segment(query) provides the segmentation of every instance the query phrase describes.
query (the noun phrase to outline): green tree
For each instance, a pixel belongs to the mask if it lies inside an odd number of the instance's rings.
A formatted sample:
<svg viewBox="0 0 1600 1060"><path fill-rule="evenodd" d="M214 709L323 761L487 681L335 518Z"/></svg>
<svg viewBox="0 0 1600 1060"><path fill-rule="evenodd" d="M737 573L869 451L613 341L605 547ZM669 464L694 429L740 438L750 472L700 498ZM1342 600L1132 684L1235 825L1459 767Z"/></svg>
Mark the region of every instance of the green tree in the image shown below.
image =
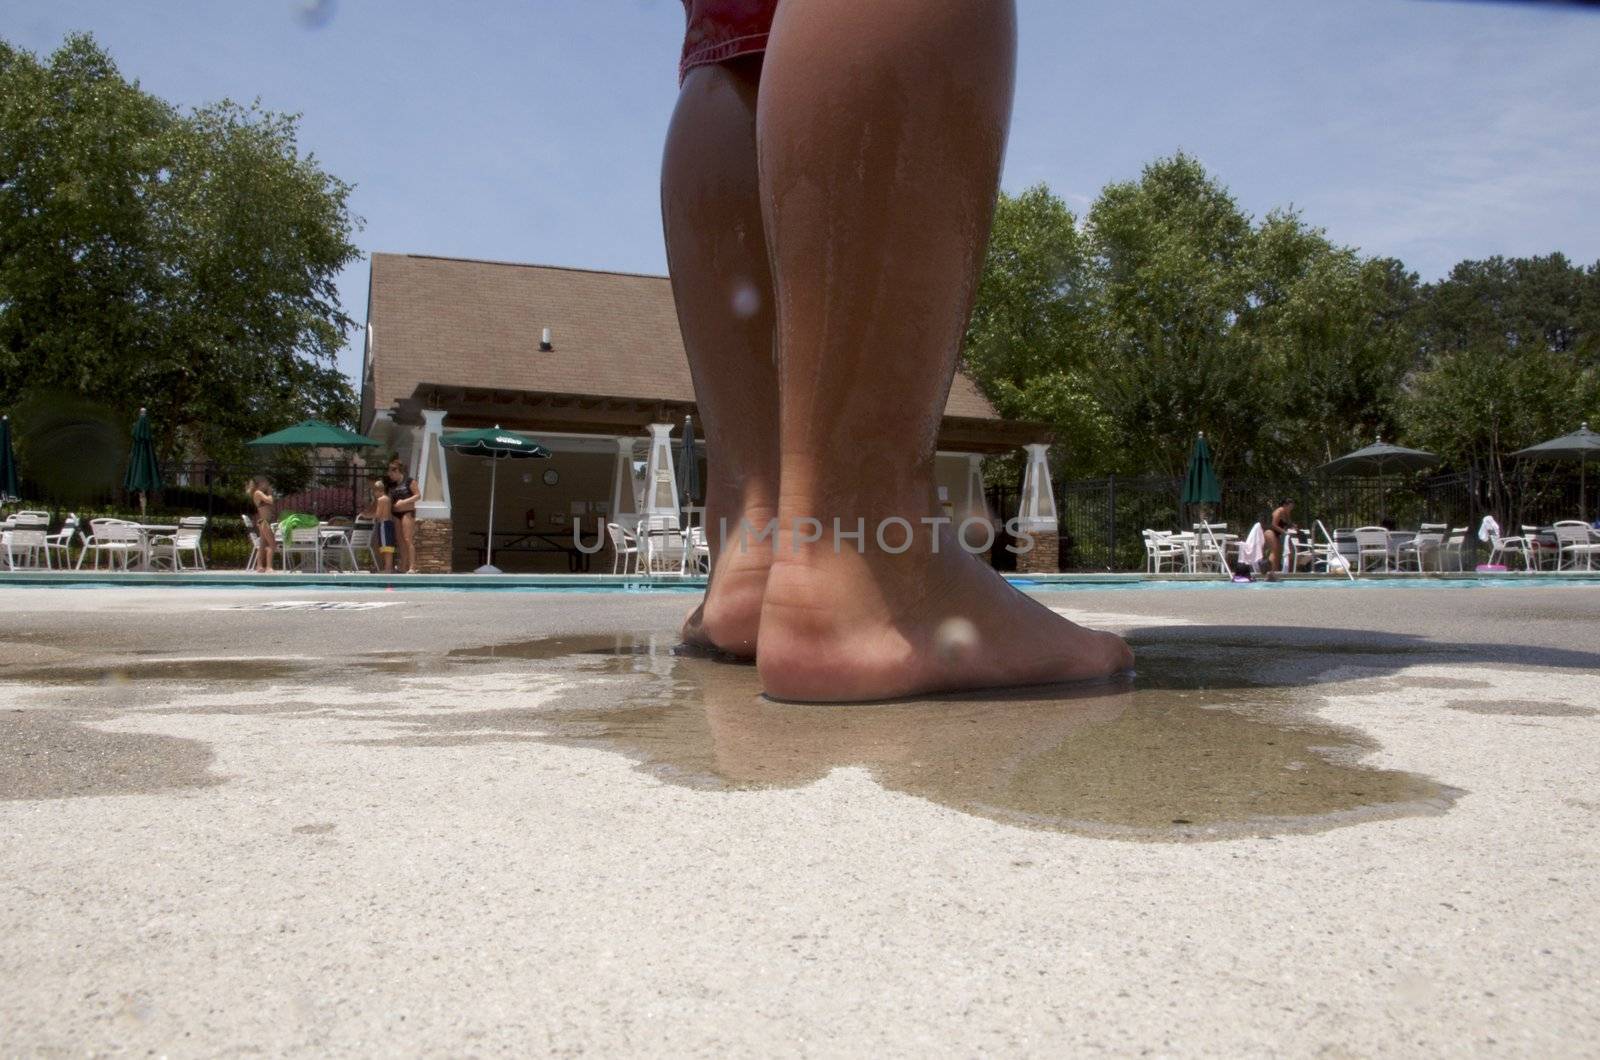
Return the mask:
<svg viewBox="0 0 1600 1060"><path fill-rule="evenodd" d="M1069 208L1041 184L1014 197L1001 193L964 349L964 364L1003 417L1049 423L1055 428L1060 461L1081 475L1105 470L1110 444L1110 424L1087 382L1096 357L1094 296L1087 245Z"/></svg>
<svg viewBox="0 0 1600 1060"><path fill-rule="evenodd" d="M1248 356L1235 336L1235 325L1250 306L1254 236L1251 223L1227 191L1197 160L1181 154L1147 165L1138 181L1108 184L1090 210L1088 230L1093 254L1102 351L1094 382L1099 400L1114 422L1118 446L1135 470L1151 470L1175 477L1182 473L1195 432L1205 431L1223 475L1248 467L1276 410L1281 364Z"/></svg>
<svg viewBox="0 0 1600 1060"><path fill-rule="evenodd" d="M1508 259L1499 257L1458 263L1446 278L1423 289L1413 315L1423 362L1407 381L1402 417L1412 440L1441 454L1452 467L1479 471L1484 502L1503 517L1519 520L1519 503L1534 487L1508 457L1515 450L1576 428L1581 420L1600 417L1600 263L1585 270L1558 253L1543 257Z"/></svg>
<svg viewBox="0 0 1600 1060"><path fill-rule="evenodd" d="M0 404L10 405L29 392L59 391L121 407L149 406L166 458L198 455L235 459L243 440L311 414L347 423L355 417L355 396L334 361L350 321L338 303L337 274L360 255L351 238L359 223L348 211L349 185L326 173L295 142L298 118L226 102L183 113L125 80L91 37L76 34L45 62L0 40Z"/></svg>
<svg viewBox="0 0 1600 1060"><path fill-rule="evenodd" d="M1397 398L1404 377L1414 364L1416 342L1408 319L1416 298L1417 278L1394 259L1364 259L1353 249L1332 244L1322 230L1306 226L1297 214L1275 210L1254 232L1254 273L1248 309L1241 314L1235 339L1251 363L1275 366L1279 401L1260 441L1271 450L1257 463L1266 470L1304 475L1343 452L1371 443L1378 434L1394 436Z"/></svg>

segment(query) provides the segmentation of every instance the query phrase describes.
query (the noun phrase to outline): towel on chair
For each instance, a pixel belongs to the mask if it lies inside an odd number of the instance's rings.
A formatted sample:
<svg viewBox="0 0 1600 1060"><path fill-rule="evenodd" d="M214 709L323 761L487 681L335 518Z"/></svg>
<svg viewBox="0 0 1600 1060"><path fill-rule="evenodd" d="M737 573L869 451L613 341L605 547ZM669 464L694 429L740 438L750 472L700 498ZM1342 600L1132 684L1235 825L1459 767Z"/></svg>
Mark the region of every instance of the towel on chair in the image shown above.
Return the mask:
<svg viewBox="0 0 1600 1060"><path fill-rule="evenodd" d="M1261 524L1258 522L1253 525L1249 534L1241 545L1239 555L1239 563L1248 565L1253 569L1258 569L1264 558L1264 534Z"/></svg>
<svg viewBox="0 0 1600 1060"><path fill-rule="evenodd" d="M1480 542L1489 543L1500 536L1501 529L1498 523L1492 515L1485 515L1480 525L1477 535Z"/></svg>

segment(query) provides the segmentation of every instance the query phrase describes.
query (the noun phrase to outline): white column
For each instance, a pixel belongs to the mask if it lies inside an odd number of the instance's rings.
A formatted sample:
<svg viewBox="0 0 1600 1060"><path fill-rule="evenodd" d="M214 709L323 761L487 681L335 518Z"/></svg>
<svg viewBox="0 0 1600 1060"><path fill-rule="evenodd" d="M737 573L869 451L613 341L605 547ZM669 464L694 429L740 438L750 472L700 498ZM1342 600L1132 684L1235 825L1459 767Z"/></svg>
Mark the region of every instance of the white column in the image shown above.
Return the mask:
<svg viewBox="0 0 1600 1060"><path fill-rule="evenodd" d="M451 498L445 452L441 440L445 410L424 409L422 413L424 422L411 462L413 476L417 481L420 498L416 507L417 520L448 520L451 516Z"/></svg>
<svg viewBox="0 0 1600 1060"><path fill-rule="evenodd" d="M615 458L614 474L610 505L611 511L608 520L631 530L637 519L637 506L634 491L633 468L633 454L634 437L616 437L617 451Z"/></svg>
<svg viewBox="0 0 1600 1060"><path fill-rule="evenodd" d="M678 489L670 439L671 423L654 423L648 425L650 436L650 449L647 461L644 503L640 514L647 519L670 520L671 526L677 526L679 514Z"/></svg>
<svg viewBox="0 0 1600 1060"><path fill-rule="evenodd" d="M988 507L982 472L983 457L979 454L968 454L965 503L962 519L979 519L993 522L993 516Z"/></svg>
<svg viewBox="0 0 1600 1060"><path fill-rule="evenodd" d="M1026 531L1057 533L1059 525L1048 464L1048 445L1035 443L1024 446L1028 456L1022 488L1018 516L1020 527Z"/></svg>

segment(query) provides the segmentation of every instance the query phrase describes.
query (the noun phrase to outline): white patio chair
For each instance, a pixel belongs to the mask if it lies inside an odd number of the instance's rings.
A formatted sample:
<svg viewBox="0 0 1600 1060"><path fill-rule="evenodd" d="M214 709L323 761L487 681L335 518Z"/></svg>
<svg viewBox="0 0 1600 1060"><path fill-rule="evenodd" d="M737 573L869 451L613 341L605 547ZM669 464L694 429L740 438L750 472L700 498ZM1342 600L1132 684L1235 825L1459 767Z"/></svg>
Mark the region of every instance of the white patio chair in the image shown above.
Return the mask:
<svg viewBox="0 0 1600 1060"><path fill-rule="evenodd" d="M48 515L30 512L19 512L5 534L5 550L7 566L13 569L39 568L51 570L48 524Z"/></svg>
<svg viewBox="0 0 1600 1060"><path fill-rule="evenodd" d="M1600 555L1600 544L1595 541L1588 524L1577 520L1564 520L1554 523L1553 528L1557 541L1558 555L1558 569L1579 569L1580 559L1584 570L1593 570L1595 558Z"/></svg>
<svg viewBox="0 0 1600 1060"><path fill-rule="evenodd" d="M689 551L687 535L678 527L676 520L670 517L653 517L641 522L639 541L642 572L648 574L667 573L684 574Z"/></svg>
<svg viewBox="0 0 1600 1060"><path fill-rule="evenodd" d="M90 532L78 557L77 569L81 569L86 559L93 553L95 570L99 570L102 558L106 560L109 569L129 570L144 557L145 541L137 525L126 520L114 519L90 519Z"/></svg>
<svg viewBox="0 0 1600 1060"><path fill-rule="evenodd" d="M1181 564L1186 569L1188 552L1182 543L1175 542L1171 533L1147 528L1142 531L1147 557L1147 573L1161 573L1165 565L1170 561L1173 572L1178 572Z"/></svg>
<svg viewBox="0 0 1600 1060"><path fill-rule="evenodd" d="M75 513L70 513L63 522L61 530L49 535L47 548L53 553L58 555L60 559L59 568L64 569L72 569L71 549L76 542L80 520Z"/></svg>
<svg viewBox="0 0 1600 1060"><path fill-rule="evenodd" d="M1238 544L1221 535L1225 532L1226 524L1203 524L1196 524L1198 529L1187 542L1189 571L1196 572L1230 573L1232 569L1232 560L1229 555L1230 543L1236 557L1238 550Z"/></svg>
<svg viewBox="0 0 1600 1060"><path fill-rule="evenodd" d="M637 539L616 523L606 523L606 530L614 552L613 574L621 573L625 574L637 572L640 552Z"/></svg>
<svg viewBox="0 0 1600 1060"><path fill-rule="evenodd" d="M182 517L179 521L176 533L153 537L150 541L150 559L152 564L159 563L170 564L170 569L176 572L184 570L183 557L185 553L189 554L193 562L191 569L204 570L205 566L202 548L203 536L207 521L204 517Z"/></svg>
<svg viewBox="0 0 1600 1060"><path fill-rule="evenodd" d="M1534 569L1532 560L1525 539L1519 536L1507 536L1491 531L1490 543L1491 547L1488 561L1488 565L1510 565L1505 562L1509 556L1516 555L1521 557L1524 569L1530 571Z"/></svg>
<svg viewBox="0 0 1600 1060"><path fill-rule="evenodd" d="M1426 564L1431 556L1437 570L1442 570L1440 555L1445 538L1443 528L1431 528L1429 524L1424 524L1422 529L1410 540L1402 542L1396 550L1396 569L1406 571L1408 563L1414 564L1416 573L1423 573L1426 569Z"/></svg>
<svg viewBox="0 0 1600 1060"><path fill-rule="evenodd" d="M1524 524L1521 528L1529 569L1536 570L1557 569L1560 563L1559 541L1552 535L1541 534L1539 526Z"/></svg>
<svg viewBox="0 0 1600 1060"><path fill-rule="evenodd" d="M289 570L297 556L301 559L301 569L304 570L304 559L311 558L313 572L320 572L323 568L322 531L320 527L313 526L292 529L284 541L281 549L284 569Z"/></svg>
<svg viewBox="0 0 1600 1060"><path fill-rule="evenodd" d="M1286 570L1296 572L1303 570L1310 572L1314 571L1318 562L1323 562L1326 571L1328 553L1332 551L1330 546L1323 545L1319 549L1309 529L1296 529L1288 532L1287 545Z"/></svg>
<svg viewBox="0 0 1600 1060"><path fill-rule="evenodd" d="M686 567L692 568L695 573L709 573L710 563L710 553L709 544L705 530L703 526L691 526L688 532L688 541L689 553L686 559Z"/></svg>
<svg viewBox="0 0 1600 1060"><path fill-rule="evenodd" d="M246 529L248 539L251 545L251 549L243 568L248 571L255 569L260 559L261 547L260 537L255 524L248 515L240 515L241 520Z"/></svg>
<svg viewBox="0 0 1600 1060"><path fill-rule="evenodd" d="M375 572L380 569L380 561L373 542L375 530L370 522L358 521L346 536L341 549L349 561L351 571L369 569L361 563L359 558L361 553L365 552L370 563L370 569Z"/></svg>
<svg viewBox="0 0 1600 1060"><path fill-rule="evenodd" d="M1469 530L1468 526L1447 528L1439 550L1439 571L1444 571L1447 564L1452 564L1449 569L1463 572L1465 561L1465 551Z"/></svg>
<svg viewBox="0 0 1600 1060"><path fill-rule="evenodd" d="M1391 569L1388 532L1384 527L1369 526L1357 528L1353 531L1356 549L1356 573L1367 573L1369 561L1375 563L1378 570L1386 572Z"/></svg>

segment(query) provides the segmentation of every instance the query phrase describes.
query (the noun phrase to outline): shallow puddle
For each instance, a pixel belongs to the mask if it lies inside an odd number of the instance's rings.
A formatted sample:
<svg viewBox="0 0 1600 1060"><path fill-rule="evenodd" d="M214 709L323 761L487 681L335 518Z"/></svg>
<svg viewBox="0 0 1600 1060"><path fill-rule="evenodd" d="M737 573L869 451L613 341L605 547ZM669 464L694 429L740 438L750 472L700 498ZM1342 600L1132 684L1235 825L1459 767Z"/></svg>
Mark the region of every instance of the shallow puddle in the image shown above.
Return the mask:
<svg viewBox="0 0 1600 1060"><path fill-rule="evenodd" d="M206 743L156 734L105 731L57 711L0 710L0 801L64 798L149 793L217 785L225 780L209 771L214 756ZM103 713L80 713L82 720L101 720Z"/></svg>
<svg viewBox="0 0 1600 1060"><path fill-rule="evenodd" d="M320 670L354 670L391 674L413 674L422 672L426 665L417 658L375 654L345 658L303 657L220 657L119 659L111 663L86 665L76 661L66 665L0 666L0 681L44 685L120 685L132 682L149 683L169 682L180 683L246 682L301 679Z"/></svg>
<svg viewBox="0 0 1600 1060"><path fill-rule="evenodd" d="M969 813L1027 826L1128 839L1187 841L1322 830L1361 821L1444 812L1461 793L1418 774L1364 767L1357 761L1377 745L1356 731L1313 718L1307 689L1255 686L1247 676L1258 654L1209 644L1190 647L1204 656L1141 652L1139 677L1130 682L868 705L814 706L775 703L761 697L756 669L674 652L671 636L555 638L451 653L458 659L551 661L599 678L573 691L574 705L540 709L500 723L552 743L600 747L620 752L667 781L703 788L740 789L804 786L841 767L865 767L884 787ZM430 730L495 726L492 713L466 718L408 719Z"/></svg>

